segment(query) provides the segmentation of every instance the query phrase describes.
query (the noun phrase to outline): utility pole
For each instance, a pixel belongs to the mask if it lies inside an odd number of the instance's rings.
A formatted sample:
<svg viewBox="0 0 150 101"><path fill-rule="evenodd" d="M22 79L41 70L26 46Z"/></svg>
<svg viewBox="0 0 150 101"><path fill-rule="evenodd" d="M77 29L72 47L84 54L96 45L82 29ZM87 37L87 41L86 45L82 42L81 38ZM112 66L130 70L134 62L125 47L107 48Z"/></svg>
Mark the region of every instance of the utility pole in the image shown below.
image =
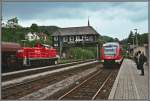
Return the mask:
<svg viewBox="0 0 150 101"><path fill-rule="evenodd" d="M138 29L133 29L135 30L136 42L136 47L138 47L138 43L137 32Z"/></svg>
<svg viewBox="0 0 150 101"><path fill-rule="evenodd" d="M133 48L135 48L134 36L133 39Z"/></svg>
<svg viewBox="0 0 150 101"><path fill-rule="evenodd" d="M89 15L88 17L88 26L90 26Z"/></svg>
<svg viewBox="0 0 150 101"><path fill-rule="evenodd" d="M99 60L99 44L97 42L96 46L97 48L97 60Z"/></svg>
<svg viewBox="0 0 150 101"><path fill-rule="evenodd" d="M62 36L59 37L59 43L60 41L59 46L59 50L60 60L62 57L62 49L63 45L62 40Z"/></svg>
<svg viewBox="0 0 150 101"><path fill-rule="evenodd" d="M134 40L134 36L133 39L133 57L134 55L134 47L135 49Z"/></svg>

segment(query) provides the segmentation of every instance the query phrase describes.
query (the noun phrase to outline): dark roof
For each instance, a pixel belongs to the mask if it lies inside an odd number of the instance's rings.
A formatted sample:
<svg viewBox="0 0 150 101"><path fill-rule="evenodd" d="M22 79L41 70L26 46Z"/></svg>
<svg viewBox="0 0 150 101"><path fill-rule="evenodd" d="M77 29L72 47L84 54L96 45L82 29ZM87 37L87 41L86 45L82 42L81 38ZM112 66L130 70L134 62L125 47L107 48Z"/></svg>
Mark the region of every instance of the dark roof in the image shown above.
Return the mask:
<svg viewBox="0 0 150 101"><path fill-rule="evenodd" d="M89 26L85 26L81 27L72 27L64 28L60 28L55 32L51 35L54 36L56 36L61 35L59 36L72 35L89 35L93 34L94 35L98 35L98 34L93 27Z"/></svg>

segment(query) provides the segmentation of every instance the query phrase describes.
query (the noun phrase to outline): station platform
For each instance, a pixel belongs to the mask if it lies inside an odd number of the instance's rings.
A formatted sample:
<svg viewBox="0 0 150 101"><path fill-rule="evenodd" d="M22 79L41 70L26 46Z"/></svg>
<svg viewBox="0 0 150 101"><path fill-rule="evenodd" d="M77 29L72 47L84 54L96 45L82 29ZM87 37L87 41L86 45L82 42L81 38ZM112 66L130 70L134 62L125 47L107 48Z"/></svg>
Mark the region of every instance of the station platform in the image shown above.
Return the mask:
<svg viewBox="0 0 150 101"><path fill-rule="evenodd" d="M146 75L142 76L140 75L141 71L139 70L137 70L136 65L134 61L129 59L124 59L124 60L121 66L118 74L111 91L108 99L112 99L117 100L117 99L128 100L133 100L135 99L148 100L148 67L145 63L144 66L144 74Z"/></svg>

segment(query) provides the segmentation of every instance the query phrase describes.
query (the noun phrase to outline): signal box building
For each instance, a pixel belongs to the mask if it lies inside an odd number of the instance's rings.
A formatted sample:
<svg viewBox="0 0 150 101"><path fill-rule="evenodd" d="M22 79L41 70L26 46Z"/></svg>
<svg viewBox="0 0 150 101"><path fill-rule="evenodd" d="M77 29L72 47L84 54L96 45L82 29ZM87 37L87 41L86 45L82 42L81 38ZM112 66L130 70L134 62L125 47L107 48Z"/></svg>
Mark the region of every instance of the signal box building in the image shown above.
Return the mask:
<svg viewBox="0 0 150 101"><path fill-rule="evenodd" d="M96 40L98 35L99 35L93 27L88 25L89 26L76 27L60 28L54 33L52 34L53 40L53 45L54 47L58 47L63 46L61 47L73 46L88 45L96 44Z"/></svg>

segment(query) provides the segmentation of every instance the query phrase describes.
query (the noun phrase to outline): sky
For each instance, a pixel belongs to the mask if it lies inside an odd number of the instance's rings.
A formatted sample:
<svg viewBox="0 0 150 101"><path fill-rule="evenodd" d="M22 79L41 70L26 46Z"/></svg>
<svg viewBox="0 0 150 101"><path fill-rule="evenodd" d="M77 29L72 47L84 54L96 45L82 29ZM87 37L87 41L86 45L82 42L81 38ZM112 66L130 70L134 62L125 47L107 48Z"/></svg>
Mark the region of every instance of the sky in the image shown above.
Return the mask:
<svg viewBox="0 0 150 101"><path fill-rule="evenodd" d="M62 28L66 27L70 27L87 26L88 24L88 19L89 17L90 24L100 35L104 35L112 37L121 40L128 37L130 30L137 28L139 33L143 33L148 32L148 3L146 2L6 2L2 4L2 12L3 22L5 22L9 19L15 17L19 18L19 24L24 27L30 27L32 23L36 23L40 26L44 25L45 26L57 26Z"/></svg>

